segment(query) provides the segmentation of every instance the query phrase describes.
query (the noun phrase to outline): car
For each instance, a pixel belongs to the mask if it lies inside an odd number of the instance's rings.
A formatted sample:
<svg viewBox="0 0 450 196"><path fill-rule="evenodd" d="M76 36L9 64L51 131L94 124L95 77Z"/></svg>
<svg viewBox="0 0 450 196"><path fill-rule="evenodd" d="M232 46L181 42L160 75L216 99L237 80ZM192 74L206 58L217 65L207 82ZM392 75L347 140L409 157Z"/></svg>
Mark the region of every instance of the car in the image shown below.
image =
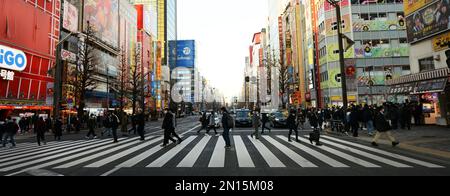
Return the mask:
<svg viewBox="0 0 450 196"><path fill-rule="evenodd" d="M221 121L221 117L220 114L216 113L215 114L215 121L214 119L215 124L215 128L220 128ZM211 112L206 112L206 117L208 118L211 114Z"/></svg>
<svg viewBox="0 0 450 196"><path fill-rule="evenodd" d="M235 117L235 126L238 127L251 127L252 125L252 118L250 110L236 110Z"/></svg>
<svg viewBox="0 0 450 196"><path fill-rule="evenodd" d="M281 112L274 112L269 115L270 126L275 128L278 127L284 128L287 127L287 118L285 114Z"/></svg>

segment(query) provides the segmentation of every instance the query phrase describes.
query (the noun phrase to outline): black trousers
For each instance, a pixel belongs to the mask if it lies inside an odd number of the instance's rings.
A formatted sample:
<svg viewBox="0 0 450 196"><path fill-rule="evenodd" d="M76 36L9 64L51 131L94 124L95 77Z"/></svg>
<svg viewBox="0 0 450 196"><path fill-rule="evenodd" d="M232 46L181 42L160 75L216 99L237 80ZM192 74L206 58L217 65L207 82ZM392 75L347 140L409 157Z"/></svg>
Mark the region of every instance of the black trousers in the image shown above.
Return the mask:
<svg viewBox="0 0 450 196"><path fill-rule="evenodd" d="M39 146L41 145L41 141L45 142L43 143L46 144L45 137L45 133L37 133L37 142Z"/></svg>
<svg viewBox="0 0 450 196"><path fill-rule="evenodd" d="M293 131L295 132L296 136L296 140L298 140L298 130L296 128L292 128L292 126L289 130L289 136L288 134L289 142L291 140L291 136Z"/></svg>
<svg viewBox="0 0 450 196"><path fill-rule="evenodd" d="M352 123L351 128L352 126L352 132L354 137L358 137L358 135L359 123L355 122L357 123Z"/></svg>
<svg viewBox="0 0 450 196"><path fill-rule="evenodd" d="M90 128L88 134L87 132L87 137L90 137L88 136L93 135L95 138L96 135L94 129L95 128Z"/></svg>
<svg viewBox="0 0 450 196"><path fill-rule="evenodd" d="M117 127L113 127L112 129L113 139L114 137L114 142L118 142L117 129Z"/></svg>
<svg viewBox="0 0 450 196"><path fill-rule="evenodd" d="M138 126L138 127L137 131L139 135L141 138L141 140L145 140L145 135L144 126Z"/></svg>
<svg viewBox="0 0 450 196"><path fill-rule="evenodd" d="M164 136L163 145L167 145L170 139L172 142L176 142L176 140L172 138L172 130L174 133L173 129L165 129L164 132Z"/></svg>
<svg viewBox="0 0 450 196"><path fill-rule="evenodd" d="M214 129L215 134L217 134L217 131L215 125L211 125L213 126L208 126L206 130L206 133L209 134L210 130L213 129Z"/></svg>
<svg viewBox="0 0 450 196"><path fill-rule="evenodd" d="M262 122L262 133L264 133L264 130L267 129L268 129L270 133L271 129L267 127L266 128L266 123L268 122Z"/></svg>

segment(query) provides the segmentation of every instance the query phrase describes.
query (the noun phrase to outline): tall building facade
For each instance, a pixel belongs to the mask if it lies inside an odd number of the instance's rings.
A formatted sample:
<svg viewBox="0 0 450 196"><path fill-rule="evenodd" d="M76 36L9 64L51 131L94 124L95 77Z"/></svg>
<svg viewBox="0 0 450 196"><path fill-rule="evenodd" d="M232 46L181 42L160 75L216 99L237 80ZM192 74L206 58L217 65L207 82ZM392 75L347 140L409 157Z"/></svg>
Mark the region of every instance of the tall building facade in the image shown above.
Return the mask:
<svg viewBox="0 0 450 196"><path fill-rule="evenodd" d="M406 30L404 20L403 1L399 0L383 1L374 2L363 0L344 0L340 2L342 17L342 32L349 38L357 43L345 52L345 65L349 102L357 103L378 104L395 99L387 94L388 88L386 85L387 80L394 79L409 73L409 47L407 43ZM318 42L320 74L321 100L326 105L342 105L341 73L340 70L336 18L335 8L326 1L322 0L317 2L317 18Z"/></svg>
<svg viewBox="0 0 450 196"><path fill-rule="evenodd" d="M389 81L390 88L388 92L395 102L403 103L405 97L415 104L415 111L422 111L424 115L417 119L426 124L436 124L445 126L450 124L450 99L449 95L450 91L448 84L450 61L450 54L449 45L450 35L449 16L450 2L447 0L428 1L424 0L419 0L415 1L405 0L404 4L405 16L405 21L407 28L407 40L410 45L410 65L411 74Z"/></svg>
<svg viewBox="0 0 450 196"><path fill-rule="evenodd" d="M11 115L15 117L26 115L29 113L41 113L50 114L53 105L54 79L48 72L55 64L56 48L59 40L60 32L60 13L62 4L60 0L50 1L40 1L34 0L30 1L18 0L13 1L7 0L0 0L0 48L1 52L0 65L0 120L3 120L6 116Z"/></svg>

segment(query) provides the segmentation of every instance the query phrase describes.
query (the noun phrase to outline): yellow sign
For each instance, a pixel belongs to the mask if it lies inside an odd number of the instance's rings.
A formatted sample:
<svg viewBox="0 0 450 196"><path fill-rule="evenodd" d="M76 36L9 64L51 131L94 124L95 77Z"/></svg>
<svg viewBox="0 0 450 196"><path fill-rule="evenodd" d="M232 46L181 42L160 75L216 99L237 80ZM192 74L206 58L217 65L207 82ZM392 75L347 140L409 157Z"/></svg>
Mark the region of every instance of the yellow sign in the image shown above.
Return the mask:
<svg viewBox="0 0 450 196"><path fill-rule="evenodd" d="M448 45L449 43L450 45L450 32L447 32L447 33L437 36L434 38L433 39L433 48L435 52L441 51L449 48Z"/></svg>
<svg viewBox="0 0 450 196"><path fill-rule="evenodd" d="M354 95L350 95L347 97L348 101L352 102L356 102L356 96ZM331 99L331 101L342 101L342 96L332 96Z"/></svg>
<svg viewBox="0 0 450 196"><path fill-rule="evenodd" d="M406 16L423 7L427 4L435 0L404 0L404 11Z"/></svg>

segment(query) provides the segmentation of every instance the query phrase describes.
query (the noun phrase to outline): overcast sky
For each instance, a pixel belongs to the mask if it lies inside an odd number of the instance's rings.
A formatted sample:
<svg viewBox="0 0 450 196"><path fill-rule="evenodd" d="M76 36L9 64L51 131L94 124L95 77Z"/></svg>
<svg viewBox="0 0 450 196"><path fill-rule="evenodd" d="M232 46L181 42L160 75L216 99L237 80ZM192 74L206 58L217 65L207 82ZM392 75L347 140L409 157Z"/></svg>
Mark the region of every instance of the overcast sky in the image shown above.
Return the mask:
<svg viewBox="0 0 450 196"><path fill-rule="evenodd" d="M228 98L239 95L244 78L243 74L245 63L245 57L249 55L249 46L252 40L253 34L260 31L266 26L268 14L267 0L178 0L178 40L193 39L197 41L198 66L202 75L206 77L217 88Z"/></svg>

